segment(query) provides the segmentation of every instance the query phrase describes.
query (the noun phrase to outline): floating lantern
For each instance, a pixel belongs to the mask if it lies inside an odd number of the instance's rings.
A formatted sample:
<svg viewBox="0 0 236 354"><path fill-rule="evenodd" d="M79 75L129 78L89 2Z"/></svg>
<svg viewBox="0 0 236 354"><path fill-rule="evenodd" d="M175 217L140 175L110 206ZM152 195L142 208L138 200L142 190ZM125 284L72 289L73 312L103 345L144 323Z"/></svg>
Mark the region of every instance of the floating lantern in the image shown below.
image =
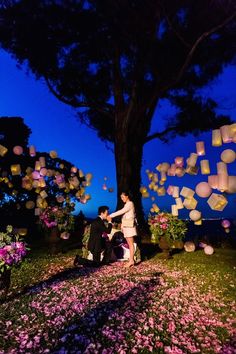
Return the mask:
<svg viewBox="0 0 236 354"><path fill-rule="evenodd" d="M205 155L205 149L204 142L202 141L198 141L200 142L196 142L196 151L198 156L202 156Z"/></svg>
<svg viewBox="0 0 236 354"><path fill-rule="evenodd" d="M210 174L210 172L209 161L207 160L201 160L200 163L201 170L201 174L206 175L206 174Z"/></svg>
<svg viewBox="0 0 236 354"><path fill-rule="evenodd" d="M20 164L15 164L10 166L12 175L20 175L21 173L21 168Z"/></svg>
<svg viewBox="0 0 236 354"><path fill-rule="evenodd" d="M198 226L202 225L202 219L200 219L196 221L195 220L194 225L198 225Z"/></svg>
<svg viewBox="0 0 236 354"><path fill-rule="evenodd" d="M183 167L184 165L184 158L182 157L176 157L174 161L175 161L175 165L178 167Z"/></svg>
<svg viewBox="0 0 236 354"><path fill-rule="evenodd" d="M34 201L27 201L25 205L26 209L32 209L36 206L35 205Z"/></svg>
<svg viewBox="0 0 236 354"><path fill-rule="evenodd" d="M51 177L55 174L53 174L53 170L49 169L47 169L47 173L46 175L47 177Z"/></svg>
<svg viewBox="0 0 236 354"><path fill-rule="evenodd" d="M141 186L140 189L140 193L142 194L147 192L147 187L145 186Z"/></svg>
<svg viewBox="0 0 236 354"><path fill-rule="evenodd" d="M184 248L186 252L193 252L195 251L195 247L196 248L194 243L190 241L188 241L184 243Z"/></svg>
<svg viewBox="0 0 236 354"><path fill-rule="evenodd" d="M13 149L14 154L17 155L21 155L23 152L23 148L20 146L15 146Z"/></svg>
<svg viewBox="0 0 236 354"><path fill-rule="evenodd" d="M33 171L32 173L32 177L35 181L36 180L40 178L40 172L37 171Z"/></svg>
<svg viewBox="0 0 236 354"><path fill-rule="evenodd" d="M222 219L221 226L224 228L229 228L231 223L230 222L229 220L225 219L223 221Z"/></svg>
<svg viewBox="0 0 236 354"><path fill-rule="evenodd" d="M37 156L36 155L36 151L35 146L31 145L29 148L29 153L31 157Z"/></svg>
<svg viewBox="0 0 236 354"><path fill-rule="evenodd" d="M167 193L168 195L172 195L174 190L174 186L170 185L169 185L167 189Z"/></svg>
<svg viewBox="0 0 236 354"><path fill-rule="evenodd" d="M183 187L181 190L180 195L186 198L192 198L195 193L195 191L187 187Z"/></svg>
<svg viewBox="0 0 236 354"><path fill-rule="evenodd" d="M221 154L221 160L225 163L230 163L234 162L236 157L236 153L232 150L231 149L228 149L224 150Z"/></svg>
<svg viewBox="0 0 236 354"><path fill-rule="evenodd" d="M229 125L225 125L221 127L220 126L220 130L223 142L225 143L229 143L233 140L232 139L230 135L230 127Z"/></svg>
<svg viewBox="0 0 236 354"><path fill-rule="evenodd" d="M199 197L205 198L209 197L212 192L212 188L210 186L207 182L201 182L199 183L198 183L195 189L196 193Z"/></svg>
<svg viewBox="0 0 236 354"><path fill-rule="evenodd" d="M193 166L187 166L186 170L186 174L187 173L191 175L197 175L198 173L199 168L196 166L191 167Z"/></svg>
<svg viewBox="0 0 236 354"><path fill-rule="evenodd" d="M155 184L154 182L151 182L148 187L150 190L154 190Z"/></svg>
<svg viewBox="0 0 236 354"><path fill-rule="evenodd" d="M180 197L179 197L175 199L177 207L177 209L183 209L184 208L182 200Z"/></svg>
<svg viewBox="0 0 236 354"><path fill-rule="evenodd" d="M234 123L229 126L230 133L230 137L233 138L235 136L236 132L236 123Z"/></svg>
<svg viewBox="0 0 236 354"><path fill-rule="evenodd" d="M39 156L39 161L41 169L43 167L45 167L45 157L41 156L40 158Z"/></svg>
<svg viewBox="0 0 236 354"><path fill-rule="evenodd" d="M185 198L183 202L184 207L187 209L195 209L197 205L198 202L197 201L195 198L191 198L189 199Z"/></svg>
<svg viewBox="0 0 236 354"><path fill-rule="evenodd" d="M161 210L160 209L157 205L158 204L152 204L152 208L155 213L157 213Z"/></svg>
<svg viewBox="0 0 236 354"><path fill-rule="evenodd" d="M69 239L70 235L71 234L67 232L63 232L60 234L60 238L65 240Z"/></svg>
<svg viewBox="0 0 236 354"><path fill-rule="evenodd" d="M31 175L34 170L32 169L34 168L28 167L26 169L26 173L27 175Z"/></svg>
<svg viewBox="0 0 236 354"><path fill-rule="evenodd" d="M161 171L161 182L165 182L167 178L166 176L166 172L165 171Z"/></svg>
<svg viewBox="0 0 236 354"><path fill-rule="evenodd" d="M221 146L222 144L222 139L220 129L216 129L212 131L212 146L217 147Z"/></svg>
<svg viewBox="0 0 236 354"><path fill-rule="evenodd" d="M177 186L173 186L173 193L172 194L173 198L178 198L179 196L179 187Z"/></svg>
<svg viewBox="0 0 236 354"><path fill-rule="evenodd" d="M218 190L222 192L223 192L228 189L229 179L227 174L225 173L221 173L219 174L218 175Z"/></svg>
<svg viewBox="0 0 236 354"><path fill-rule="evenodd" d="M77 173L77 169L78 171L77 167L73 166L72 168L71 166L71 172L73 173Z"/></svg>
<svg viewBox="0 0 236 354"><path fill-rule="evenodd" d="M56 151L52 150L52 152L51 150L49 154L52 159L57 158L58 155Z"/></svg>
<svg viewBox="0 0 236 354"><path fill-rule="evenodd" d="M32 188L32 180L27 176L26 176L22 178L22 188L29 190L33 189Z"/></svg>
<svg viewBox="0 0 236 354"><path fill-rule="evenodd" d="M188 166L193 167L196 165L198 155L195 153L191 153L189 158L188 161Z"/></svg>
<svg viewBox="0 0 236 354"><path fill-rule="evenodd" d="M176 204L172 204L174 205L171 205L171 212L173 216L178 216L178 209Z"/></svg>
<svg viewBox="0 0 236 354"><path fill-rule="evenodd" d="M209 184L211 188L216 189L218 189L218 175L210 175L212 176L208 176L208 184Z"/></svg>
<svg viewBox="0 0 236 354"><path fill-rule="evenodd" d="M26 236L28 231L27 228L19 228L18 227L17 232L20 236Z"/></svg>
<svg viewBox="0 0 236 354"><path fill-rule="evenodd" d="M60 163L59 166L60 169L64 169L64 167L65 167L63 163Z"/></svg>
<svg viewBox="0 0 236 354"><path fill-rule="evenodd" d="M41 213L41 209L39 208L35 208L34 216L35 214L35 216L39 216Z"/></svg>
<svg viewBox="0 0 236 354"><path fill-rule="evenodd" d="M177 177L180 177L184 176L185 172L185 169L180 167L177 167L175 173Z"/></svg>
<svg viewBox="0 0 236 354"><path fill-rule="evenodd" d="M204 248L204 253L207 255L212 255L214 252L214 250L212 246L208 245L205 247Z"/></svg>
<svg viewBox="0 0 236 354"><path fill-rule="evenodd" d="M47 195L46 190L45 192L44 190L40 192L40 196L44 199L47 198L48 194Z"/></svg>
<svg viewBox="0 0 236 354"><path fill-rule="evenodd" d="M104 183L102 187L103 190L107 190L107 187L105 183Z"/></svg>
<svg viewBox="0 0 236 354"><path fill-rule="evenodd" d="M222 162L218 162L217 165L217 173L218 175L222 173L228 174L227 167L226 163Z"/></svg>
<svg viewBox="0 0 236 354"><path fill-rule="evenodd" d="M47 174L47 169L44 167L45 168L41 168L40 171L40 175L42 176L46 176Z"/></svg>
<svg viewBox="0 0 236 354"><path fill-rule="evenodd" d="M159 196L164 196L166 193L165 187L159 187L157 190L158 197Z"/></svg>
<svg viewBox="0 0 236 354"><path fill-rule="evenodd" d="M86 181L91 181L92 177L92 174L91 173L87 173L85 176Z"/></svg>
<svg viewBox="0 0 236 354"><path fill-rule="evenodd" d="M169 176L175 176L176 172L176 164L171 164L171 167L168 169L167 174Z"/></svg>
<svg viewBox="0 0 236 354"><path fill-rule="evenodd" d="M70 181L70 185L71 185L75 188L79 187L80 183L77 177L75 176L71 178L70 177L69 183Z"/></svg>
<svg viewBox="0 0 236 354"><path fill-rule="evenodd" d="M228 203L227 199L222 195L220 194L212 193L210 197L207 201L208 204L212 210L221 211L223 211L226 206Z"/></svg>
<svg viewBox="0 0 236 354"><path fill-rule="evenodd" d="M193 221L195 222L199 220L200 218L201 220L201 212L195 209L196 210L191 210L189 214L189 218Z"/></svg>
<svg viewBox="0 0 236 354"><path fill-rule="evenodd" d="M2 156L2 157L7 153L8 149L2 145L0 143L0 156Z"/></svg>
<svg viewBox="0 0 236 354"><path fill-rule="evenodd" d="M32 183L33 188L38 188L39 184L39 181L38 180L34 180Z"/></svg>
<svg viewBox="0 0 236 354"><path fill-rule="evenodd" d="M229 228L225 228L225 232L228 233L230 232L230 229Z"/></svg>
<svg viewBox="0 0 236 354"><path fill-rule="evenodd" d="M108 192L110 193L114 192L114 188L108 188Z"/></svg>
<svg viewBox="0 0 236 354"><path fill-rule="evenodd" d="M40 171L41 167L40 163L41 162L37 161L35 163L35 169L36 171Z"/></svg>
<svg viewBox="0 0 236 354"><path fill-rule="evenodd" d="M161 164L160 171L161 172L165 172L166 173L170 167L170 164L166 162L164 162Z"/></svg>
<svg viewBox="0 0 236 354"><path fill-rule="evenodd" d="M236 193L236 176L228 176L228 188L224 191L229 194L233 194Z"/></svg>
<svg viewBox="0 0 236 354"><path fill-rule="evenodd" d="M79 177L82 178L84 177L84 174L82 170L79 170ZM105 179L105 178L104 177L104 179Z"/></svg>

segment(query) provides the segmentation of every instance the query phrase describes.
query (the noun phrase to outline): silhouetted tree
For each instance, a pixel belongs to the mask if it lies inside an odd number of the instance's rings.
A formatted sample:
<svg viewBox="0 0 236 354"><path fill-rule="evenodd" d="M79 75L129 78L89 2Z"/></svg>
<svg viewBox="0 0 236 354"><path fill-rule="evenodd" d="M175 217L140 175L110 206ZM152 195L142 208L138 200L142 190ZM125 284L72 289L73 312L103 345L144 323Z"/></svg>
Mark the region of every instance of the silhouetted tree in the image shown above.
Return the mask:
<svg viewBox="0 0 236 354"><path fill-rule="evenodd" d="M26 64L38 78L44 77L51 92L61 101L77 109L80 120L97 131L99 138L113 142L117 172L118 196L122 189L130 188L133 193L138 211L141 216L140 174L144 144L156 137L166 142L172 135L194 133L225 124L228 118L222 116L217 116L215 112L216 103L209 99L203 99L198 91L212 81L222 70L225 65L235 61L236 13L236 4L234 0L217 1L207 0L95 0L80 1L76 0L17 0L0 9L0 40L2 47L15 56L20 64ZM159 103L164 98L177 108L177 114L167 120L165 129L149 136L151 123Z"/></svg>

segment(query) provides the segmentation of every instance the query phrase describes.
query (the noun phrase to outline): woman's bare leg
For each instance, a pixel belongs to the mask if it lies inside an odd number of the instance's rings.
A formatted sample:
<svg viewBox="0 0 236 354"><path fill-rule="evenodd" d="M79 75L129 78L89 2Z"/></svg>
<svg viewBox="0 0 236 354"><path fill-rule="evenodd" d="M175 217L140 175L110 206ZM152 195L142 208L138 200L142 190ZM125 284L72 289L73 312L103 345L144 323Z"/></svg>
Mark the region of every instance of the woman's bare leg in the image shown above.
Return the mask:
<svg viewBox="0 0 236 354"><path fill-rule="evenodd" d="M134 238L132 237L127 237L126 240L128 244L129 248L130 254L129 262L124 266L128 267L129 267L129 266L134 264Z"/></svg>

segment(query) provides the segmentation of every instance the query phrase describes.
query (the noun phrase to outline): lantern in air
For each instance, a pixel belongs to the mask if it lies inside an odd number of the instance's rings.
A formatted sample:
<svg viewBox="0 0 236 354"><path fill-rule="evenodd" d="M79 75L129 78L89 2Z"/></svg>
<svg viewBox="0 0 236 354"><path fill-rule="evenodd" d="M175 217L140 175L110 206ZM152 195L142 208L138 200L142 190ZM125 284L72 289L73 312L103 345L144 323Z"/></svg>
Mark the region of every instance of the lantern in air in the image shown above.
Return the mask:
<svg viewBox="0 0 236 354"><path fill-rule="evenodd" d="M73 166L72 168L71 166L71 171L72 173L76 173L78 169L76 168L78 167Z"/></svg>
<svg viewBox="0 0 236 354"><path fill-rule="evenodd" d="M212 175L208 176L208 184L209 184L211 188L216 189L218 189L218 175Z"/></svg>
<svg viewBox="0 0 236 354"><path fill-rule="evenodd" d="M201 170L201 174L205 175L210 174L210 172L209 161L207 160L201 160L200 163Z"/></svg>
<svg viewBox="0 0 236 354"><path fill-rule="evenodd" d="M199 220L200 218L201 220L201 212L195 209L196 210L191 210L189 214L189 218L193 221L195 222Z"/></svg>
<svg viewBox="0 0 236 354"><path fill-rule="evenodd" d="M34 216L35 214L35 216L39 216L41 213L41 209L39 208L35 208Z"/></svg>
<svg viewBox="0 0 236 354"><path fill-rule="evenodd" d="M192 198L195 193L194 190L191 189L187 187L183 187L181 190L180 195L186 198Z"/></svg>
<svg viewBox="0 0 236 354"><path fill-rule="evenodd" d="M92 177L92 174L91 173L87 173L85 176L86 181L91 181Z"/></svg>
<svg viewBox="0 0 236 354"><path fill-rule="evenodd" d="M198 225L198 226L202 225L202 219L200 218L199 220L195 221L194 220L194 225Z"/></svg>
<svg viewBox="0 0 236 354"><path fill-rule="evenodd" d="M166 172L165 171L161 171L161 182L165 182L167 178L166 176Z"/></svg>
<svg viewBox="0 0 236 354"><path fill-rule="evenodd" d="M45 157L41 156L40 158L39 156L39 160L40 166L41 168L45 167Z"/></svg>
<svg viewBox="0 0 236 354"><path fill-rule="evenodd" d="M199 183L198 183L195 189L196 193L199 197L205 198L209 197L212 192L212 188L210 186L207 182L201 182Z"/></svg>
<svg viewBox="0 0 236 354"><path fill-rule="evenodd" d="M218 187L217 189L222 192L226 191L228 189L229 181L228 174L224 173L220 173L219 175L218 173Z"/></svg>
<svg viewBox="0 0 236 354"><path fill-rule="evenodd" d="M229 143L233 140L232 139L230 135L230 127L229 125L225 125L221 127L220 128L221 135L222 137L223 143Z"/></svg>
<svg viewBox="0 0 236 354"><path fill-rule="evenodd" d="M51 150L49 154L52 159L57 158L58 155L56 151L52 150L52 152Z"/></svg>
<svg viewBox="0 0 236 354"><path fill-rule="evenodd" d="M32 209L36 206L35 205L34 201L27 201L25 205L27 209Z"/></svg>
<svg viewBox="0 0 236 354"><path fill-rule="evenodd" d="M46 176L47 174L47 169L44 167L45 168L41 168L40 171L40 175L42 176Z"/></svg>
<svg viewBox="0 0 236 354"><path fill-rule="evenodd" d="M175 173L177 177L181 177L184 176L185 172L185 169L181 167L176 167L176 169Z"/></svg>
<svg viewBox="0 0 236 354"><path fill-rule="evenodd" d="M36 171L40 171L41 167L40 163L41 162L37 161L35 163L35 169Z"/></svg>
<svg viewBox="0 0 236 354"><path fill-rule="evenodd" d="M37 156L36 155L36 151L35 146L31 145L29 148L29 153L31 157Z"/></svg>
<svg viewBox="0 0 236 354"><path fill-rule="evenodd" d="M171 164L170 168L168 169L167 174L169 176L175 176L176 172L176 164Z"/></svg>
<svg viewBox="0 0 236 354"><path fill-rule="evenodd" d="M159 187L157 190L158 197L159 196L164 196L166 193L165 187Z"/></svg>
<svg viewBox="0 0 236 354"><path fill-rule="evenodd" d="M207 255L212 255L214 252L214 250L212 246L208 245L205 247L204 248L204 253Z"/></svg>
<svg viewBox="0 0 236 354"><path fill-rule="evenodd" d="M229 228L231 223L230 222L229 220L225 219L223 221L222 219L221 226L224 228Z"/></svg>
<svg viewBox="0 0 236 354"><path fill-rule="evenodd" d="M198 155L195 153L191 153L189 158L188 159L187 164L189 165L187 166L194 167L196 164Z"/></svg>
<svg viewBox="0 0 236 354"><path fill-rule="evenodd" d="M229 194L233 194L236 193L236 176L228 176L228 188L224 191Z"/></svg>
<svg viewBox="0 0 236 354"><path fill-rule="evenodd" d="M40 178L40 172L37 171L33 171L32 173L32 177L35 181L36 180Z"/></svg>
<svg viewBox="0 0 236 354"><path fill-rule="evenodd" d="M67 232L63 232L60 234L60 238L65 240L69 239L70 235L71 234Z"/></svg>
<svg viewBox="0 0 236 354"><path fill-rule="evenodd" d="M41 198L45 199L45 197L46 199L48 195L45 190L41 191L40 194Z"/></svg>
<svg viewBox="0 0 236 354"><path fill-rule="evenodd" d="M193 198L188 199L190 198L185 198L183 202L184 207L187 209L195 209L197 205L197 203L198 203L196 199L192 197Z"/></svg>
<svg viewBox="0 0 236 354"><path fill-rule="evenodd" d="M171 212L173 216L178 216L178 209L176 204L172 204L174 205L171 205Z"/></svg>
<svg viewBox="0 0 236 354"><path fill-rule="evenodd" d="M191 167L193 166L187 166L186 170L186 174L187 173L191 175L197 175L198 173L199 168L196 166Z"/></svg>
<svg viewBox="0 0 236 354"><path fill-rule="evenodd" d="M178 198L175 199L176 203L177 209L183 209L184 208L182 200L179 196Z"/></svg>
<svg viewBox="0 0 236 354"><path fill-rule="evenodd" d="M21 155L23 152L23 148L20 146L15 146L13 149L14 154L17 155Z"/></svg>
<svg viewBox="0 0 236 354"><path fill-rule="evenodd" d="M183 167L184 165L184 158L182 157L176 157L174 161L175 161L175 165L178 167Z"/></svg>
<svg viewBox="0 0 236 354"><path fill-rule="evenodd" d="M161 210L160 209L157 205L157 204L154 203L153 205L152 203L152 208L155 213L157 213Z"/></svg>
<svg viewBox="0 0 236 354"><path fill-rule="evenodd" d="M7 153L8 149L2 145L0 143L0 156L2 156L2 157Z"/></svg>
<svg viewBox="0 0 236 354"><path fill-rule="evenodd" d="M174 187L175 186L169 185L167 189L167 193L168 195L172 195L173 193Z"/></svg>
<svg viewBox="0 0 236 354"><path fill-rule="evenodd" d="M212 146L217 147L221 146L222 144L222 139L220 129L216 129L212 131Z"/></svg>
<svg viewBox="0 0 236 354"><path fill-rule="evenodd" d="M20 164L15 164L10 166L12 175L20 175L21 173L21 168Z"/></svg>
<svg viewBox="0 0 236 354"><path fill-rule="evenodd" d="M196 151L198 156L202 156L205 155L205 146L203 141L198 141L200 142L196 142Z"/></svg>
<svg viewBox="0 0 236 354"><path fill-rule="evenodd" d="M177 186L173 186L173 193L172 194L173 198L178 198L179 196L179 187Z"/></svg>
<svg viewBox="0 0 236 354"><path fill-rule="evenodd" d="M222 195L220 194L212 193L210 197L207 201L208 204L212 210L221 211L223 211L226 206L228 203L227 199Z"/></svg>
<svg viewBox="0 0 236 354"><path fill-rule="evenodd" d="M225 163L230 163L234 162L236 157L236 153L231 149L228 149L224 150L221 154L221 160Z"/></svg>
<svg viewBox="0 0 236 354"><path fill-rule="evenodd" d="M218 162L217 165L217 173L218 175L222 173L228 174L227 167L226 163L222 162Z"/></svg>

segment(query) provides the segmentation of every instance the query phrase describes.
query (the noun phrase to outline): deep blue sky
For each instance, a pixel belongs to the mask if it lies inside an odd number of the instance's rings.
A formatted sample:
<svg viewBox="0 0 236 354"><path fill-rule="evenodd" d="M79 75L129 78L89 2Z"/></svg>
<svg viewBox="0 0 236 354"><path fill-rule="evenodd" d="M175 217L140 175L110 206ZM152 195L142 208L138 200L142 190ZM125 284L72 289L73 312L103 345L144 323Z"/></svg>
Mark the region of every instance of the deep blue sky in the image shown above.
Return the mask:
<svg viewBox="0 0 236 354"><path fill-rule="evenodd" d="M79 204L78 209L83 211L87 217L96 215L97 207L102 204L107 204L112 212L116 205L116 189L114 156L111 150L107 148L105 143L99 140L95 132L80 123L76 118L75 111L60 102L50 93L42 80L36 80L33 75L18 68L15 60L11 58L9 54L0 49L0 116L20 116L31 129L30 144L35 145L38 151L45 151L56 150L60 157L69 161L87 173L93 173L92 185L86 189L93 196L86 206ZM185 138L177 137L167 145L156 140L147 144L144 149L142 178L144 184L148 185L145 169L154 170L157 164L165 161L171 163L177 155L187 158L191 152L195 152L195 142L203 139L206 147L206 158L210 160L211 174L216 173L216 162L220 161L220 154L222 150L230 148L235 150L235 144L225 144L220 148L211 147L211 133L205 133L196 138L191 136ZM230 115L233 121L236 121L236 68L228 67L220 77L209 87L204 90L204 95L213 97L219 103L219 112ZM197 198L199 202L197 209L201 210L204 217L235 217L236 195L229 196L229 203L223 212L215 212L210 209L205 198ZM168 177L166 187L170 184L189 187L194 189L197 183L201 181L207 181L207 176L192 176L186 175L182 178ZM165 118L174 112L165 101L160 106L153 121L152 132L156 131L156 127L163 125ZM174 201L172 197L157 197L156 202L161 208L170 211L170 206ZM102 190L105 175L108 179L107 185L114 188L114 193ZM227 166L230 175L236 175L236 162ZM144 201L144 207L147 212L151 205L150 199ZM180 211L180 217L188 216L188 211Z"/></svg>

